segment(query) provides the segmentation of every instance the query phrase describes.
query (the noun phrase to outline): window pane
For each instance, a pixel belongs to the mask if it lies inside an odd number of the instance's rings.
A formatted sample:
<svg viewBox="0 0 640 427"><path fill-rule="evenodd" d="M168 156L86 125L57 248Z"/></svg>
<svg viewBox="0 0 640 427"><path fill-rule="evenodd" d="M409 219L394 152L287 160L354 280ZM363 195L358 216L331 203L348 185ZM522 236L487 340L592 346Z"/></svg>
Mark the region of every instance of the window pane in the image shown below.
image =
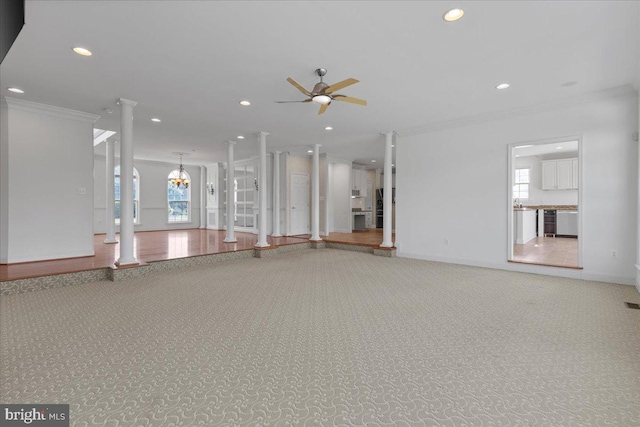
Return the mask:
<svg viewBox="0 0 640 427"><path fill-rule="evenodd" d="M118 176L116 176L114 180L115 199L116 200L120 200L120 177Z"/></svg>
<svg viewBox="0 0 640 427"><path fill-rule="evenodd" d="M169 201L169 213L168 218L169 222L184 222L189 220L188 212L188 208L189 202L185 201Z"/></svg>

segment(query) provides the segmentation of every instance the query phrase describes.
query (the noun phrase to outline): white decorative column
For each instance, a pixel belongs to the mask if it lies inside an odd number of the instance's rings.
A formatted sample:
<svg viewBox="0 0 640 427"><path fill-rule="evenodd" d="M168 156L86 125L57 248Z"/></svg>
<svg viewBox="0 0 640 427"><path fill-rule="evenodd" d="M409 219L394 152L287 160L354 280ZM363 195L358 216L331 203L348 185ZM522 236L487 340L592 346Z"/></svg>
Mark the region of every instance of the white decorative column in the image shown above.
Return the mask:
<svg viewBox="0 0 640 427"><path fill-rule="evenodd" d="M200 178L201 176L200 183L200 229L207 229L206 222L206 215L207 193L206 182L207 174L207 170L205 166L201 164L200 169Z"/></svg>
<svg viewBox="0 0 640 427"><path fill-rule="evenodd" d="M226 219L225 223L226 231L226 235L224 242L229 243L233 243L237 242L234 232L234 161L234 146L236 142L230 140L226 142L227 148L227 168L226 199L227 203L226 208Z"/></svg>
<svg viewBox="0 0 640 427"><path fill-rule="evenodd" d="M312 189L312 234L310 240L313 241L320 241L322 240L319 235L319 150L320 144L314 144L313 150Z"/></svg>
<svg viewBox="0 0 640 427"><path fill-rule="evenodd" d="M393 132L387 132L385 135L385 147L384 170L383 197L383 242L379 245L382 247L393 247L392 234L392 153Z"/></svg>
<svg viewBox="0 0 640 427"><path fill-rule="evenodd" d="M266 138L268 134L267 132L261 131L259 135L259 175L258 186L259 208L258 237L258 241L254 247L266 247L270 246L267 240L267 173L266 150Z"/></svg>
<svg viewBox="0 0 640 427"><path fill-rule="evenodd" d="M638 172L637 201L637 219L636 223L637 227L637 243L636 266L636 287L639 293L640 291L640 96L639 99L639 128L636 134L636 138L638 147L638 159L637 168ZM638 74L639 72L638 80L640 83L640 63L639 61Z"/></svg>
<svg viewBox="0 0 640 427"><path fill-rule="evenodd" d="M106 213L105 217L106 233L106 237L103 243L110 244L117 243L115 236L115 200L114 177L114 147L115 141L110 139L105 140L106 148Z"/></svg>
<svg viewBox="0 0 640 427"><path fill-rule="evenodd" d="M120 257L116 263L119 266L139 264L138 260L134 257L134 216L133 181L133 109L137 104L137 102L120 97L119 102L121 109L121 113L120 170Z"/></svg>
<svg viewBox="0 0 640 427"><path fill-rule="evenodd" d="M280 228L280 159L281 151L275 151L273 154L273 224L272 237L281 237Z"/></svg>

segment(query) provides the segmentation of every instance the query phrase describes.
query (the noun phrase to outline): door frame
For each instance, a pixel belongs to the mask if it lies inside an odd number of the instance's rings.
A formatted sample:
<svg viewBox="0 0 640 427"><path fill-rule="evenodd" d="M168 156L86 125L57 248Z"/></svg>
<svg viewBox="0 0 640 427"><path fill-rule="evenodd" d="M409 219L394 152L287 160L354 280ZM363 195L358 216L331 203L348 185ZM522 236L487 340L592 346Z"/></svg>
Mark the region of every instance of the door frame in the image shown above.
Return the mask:
<svg viewBox="0 0 640 427"><path fill-rule="evenodd" d="M513 258L513 194L515 159L515 148L524 145L541 145L574 141L578 142L578 223L578 268L583 268L583 245L584 237L582 223L582 206L584 181L583 176L583 137L581 134L538 140L517 142L508 144L508 179L506 203L507 215L507 260L512 262ZM562 267L554 266L553 268L564 268ZM540 264L530 264L534 266Z"/></svg>

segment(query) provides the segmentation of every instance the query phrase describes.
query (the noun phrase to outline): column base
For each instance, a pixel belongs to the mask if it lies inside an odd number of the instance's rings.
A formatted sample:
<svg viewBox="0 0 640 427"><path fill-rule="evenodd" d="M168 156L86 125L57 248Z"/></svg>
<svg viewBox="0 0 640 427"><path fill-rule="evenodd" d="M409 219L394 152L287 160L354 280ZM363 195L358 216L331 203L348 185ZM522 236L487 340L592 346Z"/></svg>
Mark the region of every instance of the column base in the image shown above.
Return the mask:
<svg viewBox="0 0 640 427"><path fill-rule="evenodd" d="M109 238L105 239L103 243L108 244L113 244L118 243L118 240L114 238L115 239L107 239Z"/></svg>
<svg viewBox="0 0 640 427"><path fill-rule="evenodd" d="M271 237L283 237L283 235L278 233L279 234L272 234Z"/></svg>
<svg viewBox="0 0 640 427"><path fill-rule="evenodd" d="M116 267L132 266L136 266L141 264L140 263L136 258L133 258L129 259L120 259L115 262Z"/></svg>
<svg viewBox="0 0 640 427"><path fill-rule="evenodd" d="M322 240L319 235L315 235L317 236L311 236L309 240L310 241L315 242L322 241Z"/></svg>
<svg viewBox="0 0 640 427"><path fill-rule="evenodd" d="M394 246L393 242L382 242L380 245L380 247L386 248L390 248L394 247Z"/></svg>
<svg viewBox="0 0 640 427"><path fill-rule="evenodd" d="M263 248L271 246L269 243L263 242L264 243L259 242L255 244L254 247L259 248Z"/></svg>
<svg viewBox="0 0 640 427"><path fill-rule="evenodd" d="M233 238L226 238L222 241L225 243L237 243L237 239Z"/></svg>

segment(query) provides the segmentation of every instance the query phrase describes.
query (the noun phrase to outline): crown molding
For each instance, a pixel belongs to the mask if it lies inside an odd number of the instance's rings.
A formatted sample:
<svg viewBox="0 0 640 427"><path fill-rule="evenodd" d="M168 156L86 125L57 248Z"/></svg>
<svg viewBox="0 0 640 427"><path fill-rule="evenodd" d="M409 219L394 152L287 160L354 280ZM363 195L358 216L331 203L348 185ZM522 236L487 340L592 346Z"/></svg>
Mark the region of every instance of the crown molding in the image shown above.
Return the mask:
<svg viewBox="0 0 640 427"><path fill-rule="evenodd" d="M607 89L565 99L558 101L538 104L526 107L521 107L469 116L443 121L423 126L414 127L401 130L397 133L402 136L409 136L447 129L474 125L490 121L499 120L524 115L540 113L611 99L638 97L638 91L631 85L626 85L613 88Z"/></svg>
<svg viewBox="0 0 640 427"><path fill-rule="evenodd" d="M8 108L32 113L48 115L55 117L69 119L89 123L95 123L101 116L97 115L50 105L42 104L4 96L3 99L3 107L5 103Z"/></svg>

